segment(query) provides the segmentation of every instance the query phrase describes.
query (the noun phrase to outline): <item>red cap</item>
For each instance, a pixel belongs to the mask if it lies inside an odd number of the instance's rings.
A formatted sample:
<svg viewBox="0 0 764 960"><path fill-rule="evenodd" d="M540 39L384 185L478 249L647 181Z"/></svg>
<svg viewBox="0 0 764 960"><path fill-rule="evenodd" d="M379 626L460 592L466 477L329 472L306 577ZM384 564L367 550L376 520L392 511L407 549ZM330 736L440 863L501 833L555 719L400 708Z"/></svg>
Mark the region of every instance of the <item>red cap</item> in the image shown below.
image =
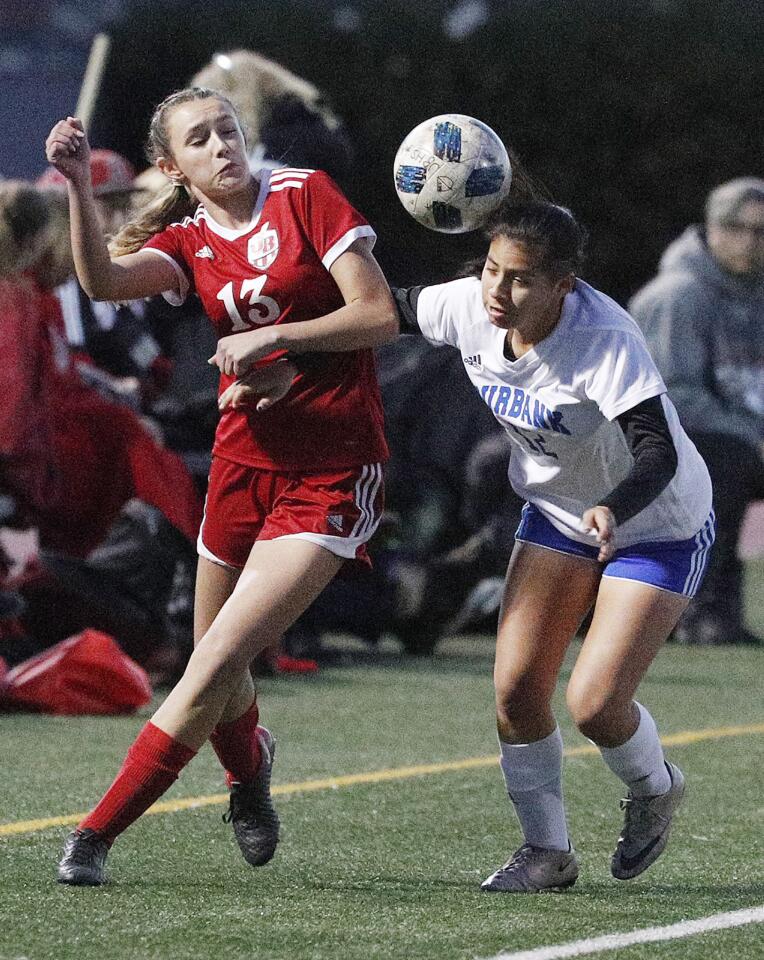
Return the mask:
<svg viewBox="0 0 764 960"><path fill-rule="evenodd" d="M101 196L113 193L134 191L135 171L129 161L121 155L113 151L105 149L93 149L91 153L91 177L95 195ZM37 179L37 185L46 188L63 188L66 184L66 179L56 168L50 167Z"/></svg>

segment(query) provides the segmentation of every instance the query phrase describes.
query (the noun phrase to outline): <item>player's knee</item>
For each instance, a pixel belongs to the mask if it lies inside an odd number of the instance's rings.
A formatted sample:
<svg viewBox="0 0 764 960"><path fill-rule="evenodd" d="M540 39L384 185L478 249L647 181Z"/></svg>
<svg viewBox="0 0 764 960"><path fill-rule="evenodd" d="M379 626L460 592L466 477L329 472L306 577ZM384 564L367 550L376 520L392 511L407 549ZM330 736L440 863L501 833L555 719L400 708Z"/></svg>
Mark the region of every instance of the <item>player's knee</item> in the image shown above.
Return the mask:
<svg viewBox="0 0 764 960"><path fill-rule="evenodd" d="M607 730L617 706L614 698L608 690L599 686L571 682L568 686L566 693L566 699L569 712L578 730L585 736L596 741Z"/></svg>
<svg viewBox="0 0 764 960"><path fill-rule="evenodd" d="M551 694L535 675L529 674L513 674L494 678L497 719L500 727L505 726L513 728L522 727L526 720L536 716L541 708L546 706Z"/></svg>
<svg viewBox="0 0 764 960"><path fill-rule="evenodd" d="M195 648L189 660L184 679L196 687L200 693L225 692L234 693L241 687L243 672L249 667L244 654L234 648L223 638L208 633Z"/></svg>

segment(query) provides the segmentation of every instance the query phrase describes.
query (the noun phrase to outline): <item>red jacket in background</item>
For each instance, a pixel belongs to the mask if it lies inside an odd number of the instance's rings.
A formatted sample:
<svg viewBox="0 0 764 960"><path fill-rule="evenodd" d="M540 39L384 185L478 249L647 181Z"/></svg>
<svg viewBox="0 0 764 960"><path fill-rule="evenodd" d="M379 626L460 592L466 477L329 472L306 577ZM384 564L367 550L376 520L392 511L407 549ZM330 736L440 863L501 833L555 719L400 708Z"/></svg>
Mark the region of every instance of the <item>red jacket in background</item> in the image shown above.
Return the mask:
<svg viewBox="0 0 764 960"><path fill-rule="evenodd" d="M39 530L41 545L83 557L102 541L124 503L135 496L156 507L188 538L194 541L201 519L201 501L188 471L180 456L160 446L131 410L106 399L80 381L69 352L58 302L53 294L43 290L29 277L0 280L0 398L0 485L17 499L20 509Z"/></svg>

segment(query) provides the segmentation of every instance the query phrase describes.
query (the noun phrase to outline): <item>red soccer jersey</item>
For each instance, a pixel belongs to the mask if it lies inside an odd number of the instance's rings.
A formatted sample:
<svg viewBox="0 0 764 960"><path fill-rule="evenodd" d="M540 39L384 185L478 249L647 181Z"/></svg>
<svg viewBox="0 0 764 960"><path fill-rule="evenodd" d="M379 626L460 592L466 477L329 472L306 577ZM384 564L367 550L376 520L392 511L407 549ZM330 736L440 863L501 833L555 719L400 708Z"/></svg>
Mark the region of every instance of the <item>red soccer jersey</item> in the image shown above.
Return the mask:
<svg viewBox="0 0 764 960"><path fill-rule="evenodd" d="M171 303L181 303L190 289L196 291L220 338L263 325L311 320L343 307L344 300L328 268L358 237L376 237L368 223L348 202L325 172L287 168L263 173L251 224L239 231L223 227L200 205L193 217L167 227L143 247L171 260L178 274L182 297L164 294ZM234 462L276 470L327 470L386 460L388 453L383 431L383 413L372 350L312 354L287 396L266 412L226 410L219 421L213 453ZM220 384L221 393L234 379L223 374Z"/></svg>

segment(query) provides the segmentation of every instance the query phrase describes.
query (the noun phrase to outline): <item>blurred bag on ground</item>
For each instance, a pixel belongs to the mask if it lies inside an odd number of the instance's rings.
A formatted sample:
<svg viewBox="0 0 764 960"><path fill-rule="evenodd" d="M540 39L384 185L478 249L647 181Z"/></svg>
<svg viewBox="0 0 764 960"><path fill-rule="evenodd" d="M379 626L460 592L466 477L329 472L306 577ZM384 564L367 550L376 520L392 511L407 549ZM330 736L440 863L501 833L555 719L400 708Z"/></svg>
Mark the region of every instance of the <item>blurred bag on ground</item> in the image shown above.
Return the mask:
<svg viewBox="0 0 764 960"><path fill-rule="evenodd" d="M126 655L110 635L87 628L79 634L62 641L40 654L25 661L6 673L0 693L0 709L27 710L58 715L105 715L129 713L149 702L152 697L152 689L145 671Z"/></svg>

